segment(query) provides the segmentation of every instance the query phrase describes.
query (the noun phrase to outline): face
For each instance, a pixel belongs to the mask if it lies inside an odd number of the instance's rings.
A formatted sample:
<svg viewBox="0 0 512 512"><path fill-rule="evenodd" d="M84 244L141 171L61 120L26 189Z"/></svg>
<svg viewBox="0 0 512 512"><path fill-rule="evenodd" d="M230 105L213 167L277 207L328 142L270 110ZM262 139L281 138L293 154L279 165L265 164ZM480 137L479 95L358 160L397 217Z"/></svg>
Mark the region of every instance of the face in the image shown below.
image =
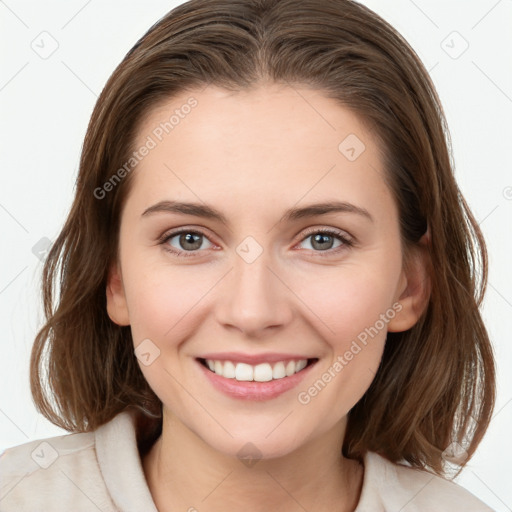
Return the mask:
<svg viewBox="0 0 512 512"><path fill-rule="evenodd" d="M122 212L118 266L113 267L107 291L108 311L113 322L130 326L141 371L164 405L164 413L221 453L235 455L249 441L266 457L282 456L318 439L329 430L343 434L347 414L370 386L381 359L387 331L409 329L419 315L411 289L415 276L404 272L396 203L383 178L384 170L376 141L355 114L313 89L266 85L250 91L234 93L213 87L181 94L150 112L139 130L136 147L152 146L135 168L132 187ZM173 128L161 129L178 108ZM335 203L339 208L308 208L315 204ZM195 203L199 208L176 207L176 203ZM192 96L197 103L193 108L183 107ZM305 369L289 361L306 361Z"/></svg>

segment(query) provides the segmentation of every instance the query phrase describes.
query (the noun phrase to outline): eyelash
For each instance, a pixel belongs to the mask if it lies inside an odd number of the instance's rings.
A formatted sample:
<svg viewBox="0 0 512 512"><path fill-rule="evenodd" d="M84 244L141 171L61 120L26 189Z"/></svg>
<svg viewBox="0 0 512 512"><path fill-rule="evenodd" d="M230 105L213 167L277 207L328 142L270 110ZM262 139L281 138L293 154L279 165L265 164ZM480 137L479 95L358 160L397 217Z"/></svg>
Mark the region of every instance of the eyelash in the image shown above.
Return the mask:
<svg viewBox="0 0 512 512"><path fill-rule="evenodd" d="M301 239L300 243L304 241L311 236L317 234L323 234L331 236L342 242L342 245L336 248L323 251L313 251L321 257L328 257L338 253L343 250L351 247L354 245L354 241L341 233L341 232L326 228L322 229L314 229L314 228L306 232L304 238ZM193 229L180 229L180 230L164 234L159 240L159 244L163 245L164 250L178 257L195 257L200 250L188 251L179 251L169 246L167 242L174 237L185 233L188 234L200 235L208 239L207 235L201 231Z"/></svg>

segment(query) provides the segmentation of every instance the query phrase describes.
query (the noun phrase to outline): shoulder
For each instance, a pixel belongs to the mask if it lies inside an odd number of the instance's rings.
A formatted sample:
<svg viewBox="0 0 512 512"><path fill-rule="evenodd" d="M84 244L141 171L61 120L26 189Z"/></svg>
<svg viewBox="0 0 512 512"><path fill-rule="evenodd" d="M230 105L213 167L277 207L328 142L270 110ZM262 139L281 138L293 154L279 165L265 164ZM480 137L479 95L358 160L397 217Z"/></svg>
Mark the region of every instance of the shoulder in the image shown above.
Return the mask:
<svg viewBox="0 0 512 512"><path fill-rule="evenodd" d="M493 512L491 508L485 504L467 490L453 482L426 471L390 462L376 453L370 452L364 458L365 472L360 502L355 512L368 512L378 510L386 511L419 512L451 512L455 510L463 510L467 512Z"/></svg>
<svg viewBox="0 0 512 512"><path fill-rule="evenodd" d="M94 510L105 512L117 512L121 510L128 512L157 512L145 479L138 449L135 415L124 410L108 422L89 433L75 433L33 441L7 449L0 456L0 508L2 512L39 512L45 510L53 512L82 512Z"/></svg>
<svg viewBox="0 0 512 512"><path fill-rule="evenodd" d="M70 434L37 440L6 449L0 456L0 501L2 511L29 511L46 509L51 511L86 510L94 509L93 503L100 509L106 512L115 510L109 498L102 478L95 451L95 434L91 432Z"/></svg>

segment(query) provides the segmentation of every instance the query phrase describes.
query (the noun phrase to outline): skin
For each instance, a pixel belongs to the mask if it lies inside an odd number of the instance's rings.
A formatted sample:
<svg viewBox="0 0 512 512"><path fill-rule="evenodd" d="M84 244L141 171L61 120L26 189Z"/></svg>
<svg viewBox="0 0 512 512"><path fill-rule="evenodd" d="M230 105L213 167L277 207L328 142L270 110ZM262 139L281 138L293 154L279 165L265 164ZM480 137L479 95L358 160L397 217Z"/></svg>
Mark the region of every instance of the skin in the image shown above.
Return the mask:
<svg viewBox="0 0 512 512"><path fill-rule="evenodd" d="M156 126L193 96L199 103L136 167L133 185L122 212L118 263L112 266L106 290L109 317L118 325L131 325L135 347L148 338L161 352L149 366L138 363L149 384L163 402L163 433L141 462L158 510L244 511L354 510L359 499L364 470L361 464L340 455L347 414L370 386L381 359L387 331L402 331L414 326L427 303L428 287L423 251L412 251L410 266L404 267L396 202L386 183L378 145L364 124L350 111L314 89L267 84L237 94L213 86L181 94L150 111L140 127L136 147L140 147ZM203 375L195 358L207 352L223 351L300 353L319 360L303 383L272 400L254 401L231 398L216 390ZM298 393L306 390L348 350L357 336L397 303L402 308L307 405L298 402ZM144 210L160 201L169 199L210 204L225 215L230 225L195 216L165 212L141 217ZM284 210L330 200L346 201L368 210L374 221L355 213L340 212L283 222ZM171 229L183 227L204 232L203 242L190 258L167 253L165 245L184 251L191 246L176 236L161 244L159 238ZM336 237L319 248L308 228L331 228L354 240L353 246L344 246ZM351 133L365 144L365 150L352 162L337 147ZM235 251L248 235L254 238L264 252L250 264ZM238 458L237 453L248 441L257 447L261 458L249 467Z"/></svg>

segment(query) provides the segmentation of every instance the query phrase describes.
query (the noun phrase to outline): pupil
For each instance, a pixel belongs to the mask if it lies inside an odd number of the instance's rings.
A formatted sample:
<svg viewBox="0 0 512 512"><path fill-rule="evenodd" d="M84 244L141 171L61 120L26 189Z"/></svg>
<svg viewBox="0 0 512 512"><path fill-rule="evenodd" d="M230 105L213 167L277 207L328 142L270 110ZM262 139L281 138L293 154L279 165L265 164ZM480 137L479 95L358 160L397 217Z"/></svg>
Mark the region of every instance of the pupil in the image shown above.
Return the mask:
<svg viewBox="0 0 512 512"><path fill-rule="evenodd" d="M180 242L186 247L186 244L191 244L195 246L191 248L188 249L196 249L200 247L201 243L197 244L200 239L200 235L195 234L191 233L187 233L183 235L182 234Z"/></svg>
<svg viewBox="0 0 512 512"><path fill-rule="evenodd" d="M319 248L322 249L322 248L326 249L325 243L327 240L327 244L330 240L332 242L331 236L324 234L319 233L314 236L313 243L313 247L315 243L319 243L320 244Z"/></svg>
<svg viewBox="0 0 512 512"><path fill-rule="evenodd" d="M198 245L199 240L200 242L201 235L191 233L187 233L181 236L181 242L185 244L192 244L194 247L191 249L196 249L200 247L201 244ZM313 245L318 244L320 249L325 248L326 244L332 243L332 237L329 235L318 233L313 238Z"/></svg>

